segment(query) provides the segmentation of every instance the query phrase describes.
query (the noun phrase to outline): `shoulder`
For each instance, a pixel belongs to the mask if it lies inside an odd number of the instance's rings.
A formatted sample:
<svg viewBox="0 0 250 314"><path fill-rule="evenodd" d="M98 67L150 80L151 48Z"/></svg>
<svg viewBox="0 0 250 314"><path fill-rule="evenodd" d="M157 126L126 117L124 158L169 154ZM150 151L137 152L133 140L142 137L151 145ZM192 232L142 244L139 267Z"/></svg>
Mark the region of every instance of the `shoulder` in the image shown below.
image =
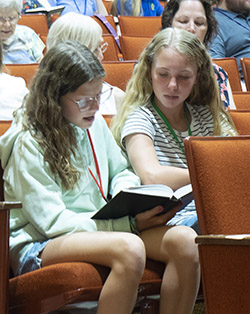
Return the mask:
<svg viewBox="0 0 250 314"><path fill-rule="evenodd" d="M221 67L214 63L213 62L213 66L215 74L217 79L221 78L222 80L226 80L228 79L228 75L226 71Z"/></svg>

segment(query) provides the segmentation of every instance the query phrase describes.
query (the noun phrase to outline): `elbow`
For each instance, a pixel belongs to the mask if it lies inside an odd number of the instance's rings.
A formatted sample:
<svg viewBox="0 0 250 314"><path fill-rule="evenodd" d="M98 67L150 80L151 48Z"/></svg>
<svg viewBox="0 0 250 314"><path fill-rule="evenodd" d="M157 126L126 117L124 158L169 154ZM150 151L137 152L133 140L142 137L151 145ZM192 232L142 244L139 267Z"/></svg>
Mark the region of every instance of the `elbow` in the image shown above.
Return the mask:
<svg viewBox="0 0 250 314"><path fill-rule="evenodd" d="M145 172L147 173L144 173L140 175L139 176L141 180L141 183L144 185L155 184L159 184L159 179L155 173L149 172Z"/></svg>

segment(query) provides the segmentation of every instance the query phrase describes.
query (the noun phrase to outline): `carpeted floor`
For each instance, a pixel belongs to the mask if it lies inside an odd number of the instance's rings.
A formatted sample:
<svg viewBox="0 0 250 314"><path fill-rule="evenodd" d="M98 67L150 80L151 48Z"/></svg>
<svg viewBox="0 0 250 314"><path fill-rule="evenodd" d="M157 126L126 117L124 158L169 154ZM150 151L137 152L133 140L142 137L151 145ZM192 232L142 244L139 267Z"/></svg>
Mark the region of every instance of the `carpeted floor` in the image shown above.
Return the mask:
<svg viewBox="0 0 250 314"><path fill-rule="evenodd" d="M193 314L205 314L205 307L204 303L199 303L197 304L196 304L194 309Z"/></svg>

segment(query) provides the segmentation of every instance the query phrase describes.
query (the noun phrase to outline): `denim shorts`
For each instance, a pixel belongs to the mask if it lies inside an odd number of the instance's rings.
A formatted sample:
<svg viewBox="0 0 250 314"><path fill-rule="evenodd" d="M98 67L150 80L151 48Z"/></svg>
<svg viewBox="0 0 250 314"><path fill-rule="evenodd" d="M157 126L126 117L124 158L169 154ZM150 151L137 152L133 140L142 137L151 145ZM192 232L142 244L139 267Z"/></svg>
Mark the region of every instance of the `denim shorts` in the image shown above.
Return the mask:
<svg viewBox="0 0 250 314"><path fill-rule="evenodd" d="M172 219L168 221L167 225L183 225L188 226L195 230L198 233L196 234L200 234L199 226L198 223L197 214L194 201L192 201L184 208L178 212L176 214Z"/></svg>
<svg viewBox="0 0 250 314"><path fill-rule="evenodd" d="M31 271L36 270L41 268L41 262L42 262L41 258L38 257L39 255L43 250L46 245L50 240L48 240L44 242L37 242L33 243L33 244L29 250L25 255L20 265L17 276Z"/></svg>

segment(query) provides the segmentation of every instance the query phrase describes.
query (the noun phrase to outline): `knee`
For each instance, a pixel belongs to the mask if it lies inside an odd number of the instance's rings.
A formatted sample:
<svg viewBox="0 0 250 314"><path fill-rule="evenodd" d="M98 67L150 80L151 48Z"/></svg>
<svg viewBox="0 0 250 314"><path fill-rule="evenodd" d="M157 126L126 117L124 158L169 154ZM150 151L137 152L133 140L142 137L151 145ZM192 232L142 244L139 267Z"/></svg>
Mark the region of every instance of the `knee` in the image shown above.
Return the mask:
<svg viewBox="0 0 250 314"><path fill-rule="evenodd" d="M186 263L199 264L199 260L198 249L197 245L195 243L195 238L197 235L195 231L191 228L184 226L176 226L168 230L163 239L164 243L163 244L168 254L169 259L179 260Z"/></svg>
<svg viewBox="0 0 250 314"><path fill-rule="evenodd" d="M120 238L119 245L119 259L118 257L119 263L117 264L122 266L122 271L124 271L128 274L129 273L133 273L138 276L141 277L144 271L146 260L146 256L145 247L143 242L138 236L131 234L125 234Z"/></svg>

